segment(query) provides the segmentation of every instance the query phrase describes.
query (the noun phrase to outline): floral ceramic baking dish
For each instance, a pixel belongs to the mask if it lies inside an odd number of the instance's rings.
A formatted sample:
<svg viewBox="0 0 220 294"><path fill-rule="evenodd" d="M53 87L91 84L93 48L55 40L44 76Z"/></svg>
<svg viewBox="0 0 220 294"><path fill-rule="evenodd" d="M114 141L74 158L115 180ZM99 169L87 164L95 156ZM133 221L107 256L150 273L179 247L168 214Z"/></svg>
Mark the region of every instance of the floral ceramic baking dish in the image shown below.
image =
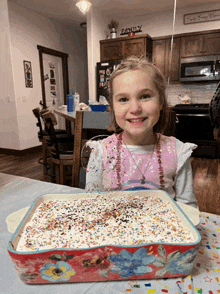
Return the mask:
<svg viewBox="0 0 220 294"><path fill-rule="evenodd" d="M190 233L192 237L191 241L186 243L174 242L145 242L137 241L135 245L114 245L110 244L97 246L92 246L93 243L88 243L90 247L85 243L84 247L72 248L62 247L60 248L17 251L17 248L23 231L27 230L29 222L37 209L42 206L48 205L47 203L52 201L64 201L68 203L72 201L85 202L88 208L86 201L94 202L97 197L109 197L108 193L94 194L47 194L37 198L29 209L9 242L8 249L9 254L21 279L25 283L32 284L101 281L136 279L169 278L189 275L193 267L193 262L199 250L201 238L199 233L193 224L183 211L167 193L159 190L146 190L144 191L129 191L117 193L117 198L123 199L116 204L121 207L125 198L133 201L131 205L126 202L126 209L136 209L140 202L139 199L147 198L150 201L164 201L168 202L178 219ZM103 218L116 219L120 215L120 221L125 221L125 217L119 213L123 210L115 210L113 215L112 210L108 209L103 212L96 224L103 224ZM50 225L58 225L53 216L48 215L47 220ZM71 219L73 225L77 226L77 219ZM87 212L84 219L80 222L85 224L85 220L88 220ZM172 236L175 230L174 226L171 230ZM156 228L150 228L153 233ZM139 206L138 211L144 206ZM70 221L68 225L70 228Z"/></svg>

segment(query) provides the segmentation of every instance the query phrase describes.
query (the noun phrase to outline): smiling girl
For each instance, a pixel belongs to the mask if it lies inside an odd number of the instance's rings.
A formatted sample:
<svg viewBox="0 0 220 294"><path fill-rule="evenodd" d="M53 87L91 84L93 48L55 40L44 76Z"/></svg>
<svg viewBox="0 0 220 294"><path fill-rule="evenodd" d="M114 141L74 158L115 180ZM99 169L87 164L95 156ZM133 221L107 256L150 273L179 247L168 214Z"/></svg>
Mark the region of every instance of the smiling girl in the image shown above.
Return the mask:
<svg viewBox="0 0 220 294"><path fill-rule="evenodd" d="M93 192L115 190L123 190L135 188L162 189L167 192L177 201L197 207L197 202L193 190L193 185L192 172L190 164L190 157L193 149L198 147L194 144L182 142L173 137L169 137L162 134L167 125L169 111L165 93L166 85L165 79L158 69L144 58L130 57L122 62L115 70L110 77L109 98L111 113L111 123L109 130L114 131L113 135L101 141L95 141L91 142L92 151L90 157L87 169L86 182L86 192Z"/></svg>

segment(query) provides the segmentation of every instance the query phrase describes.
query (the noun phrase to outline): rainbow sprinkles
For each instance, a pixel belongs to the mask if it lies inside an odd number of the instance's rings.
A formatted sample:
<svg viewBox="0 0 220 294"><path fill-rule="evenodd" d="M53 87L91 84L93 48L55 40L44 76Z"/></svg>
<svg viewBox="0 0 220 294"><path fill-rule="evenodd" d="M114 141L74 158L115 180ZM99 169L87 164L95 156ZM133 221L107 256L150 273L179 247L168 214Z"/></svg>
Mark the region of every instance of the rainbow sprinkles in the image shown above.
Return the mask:
<svg viewBox="0 0 220 294"><path fill-rule="evenodd" d="M190 243L195 241L189 229L183 226L182 220L178 218L169 201L162 199L158 197L142 196L131 193L123 197L118 197L118 192L112 192L105 194L97 194L96 197L70 200L49 200L40 204L36 209L31 218L26 224L19 240L16 251L36 251L57 248L89 248L97 246L110 245L141 245L152 242L167 243Z"/></svg>

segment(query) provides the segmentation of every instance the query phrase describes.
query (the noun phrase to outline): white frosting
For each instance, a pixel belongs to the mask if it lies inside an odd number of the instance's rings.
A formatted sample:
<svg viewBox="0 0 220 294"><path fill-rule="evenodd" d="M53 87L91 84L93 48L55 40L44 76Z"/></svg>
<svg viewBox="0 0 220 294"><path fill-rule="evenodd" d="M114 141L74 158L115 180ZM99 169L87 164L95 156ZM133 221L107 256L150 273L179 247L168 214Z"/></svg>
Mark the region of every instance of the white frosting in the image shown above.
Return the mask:
<svg viewBox="0 0 220 294"><path fill-rule="evenodd" d="M184 227L181 220L177 217L170 203L157 197L137 196L132 195L124 197L115 197L118 193L112 192L104 196L98 193L96 198L92 199L60 200L46 202L41 204L34 213L31 219L26 225L22 233L17 247L17 251L32 251L56 248L86 248L105 245L138 245L152 242L169 243L189 243L194 241L190 230Z"/></svg>

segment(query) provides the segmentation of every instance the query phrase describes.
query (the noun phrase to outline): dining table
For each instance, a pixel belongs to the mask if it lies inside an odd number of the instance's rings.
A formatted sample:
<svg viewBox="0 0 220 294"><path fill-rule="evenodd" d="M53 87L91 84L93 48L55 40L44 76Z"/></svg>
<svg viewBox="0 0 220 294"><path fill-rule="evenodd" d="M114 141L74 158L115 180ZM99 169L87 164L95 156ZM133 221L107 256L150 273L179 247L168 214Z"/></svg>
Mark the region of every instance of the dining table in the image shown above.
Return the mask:
<svg viewBox="0 0 220 294"><path fill-rule="evenodd" d="M58 109L54 109L54 113L64 118L68 121L74 123L74 144L72 176L72 186L76 187L80 187L80 176L81 158L81 154L82 146L86 140L83 140L83 131L90 129L91 130L106 130L110 123L110 114L108 111L102 112L84 111L82 110L78 111L68 112L67 108L62 108Z"/></svg>
<svg viewBox="0 0 220 294"><path fill-rule="evenodd" d="M110 123L110 114L108 111L102 112L87 111L79 110L79 112L83 112L84 116L83 121L83 128L86 129L106 129ZM66 119L67 120L75 123L77 111L69 112L68 112L67 108L62 108L58 109L54 109L54 113Z"/></svg>
<svg viewBox="0 0 220 294"><path fill-rule="evenodd" d="M64 193L76 194L86 192L82 189L61 185L48 182L44 182L27 178L0 173L0 216L1 220L0 235L0 256L1 260L0 281L0 293L9 294L34 294L47 293L54 294L58 293L73 294L95 294L99 293L108 294L128 293L137 294L163 293L176 294L189 294L193 293L212 294L220 293L220 215L217 215L205 212L200 212L199 221L197 229L201 236L202 241L199 251L195 260L193 269L190 275L182 277L159 279L132 279L127 278L121 281L106 281L71 283L55 283L32 285L25 284L19 277L12 261L7 251L8 244L13 235L8 228L6 221L9 215L19 210L29 206L40 196L45 194Z"/></svg>

